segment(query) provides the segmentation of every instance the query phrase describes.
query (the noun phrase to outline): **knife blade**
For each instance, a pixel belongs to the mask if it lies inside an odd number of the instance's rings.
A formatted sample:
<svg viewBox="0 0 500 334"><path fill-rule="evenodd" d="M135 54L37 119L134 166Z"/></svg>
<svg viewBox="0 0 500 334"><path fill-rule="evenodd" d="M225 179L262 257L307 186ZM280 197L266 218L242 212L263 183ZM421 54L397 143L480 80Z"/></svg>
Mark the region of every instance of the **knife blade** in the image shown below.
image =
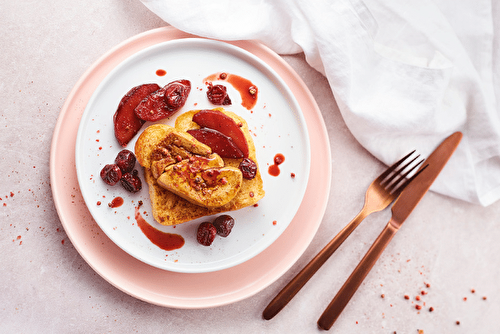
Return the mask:
<svg viewBox="0 0 500 334"><path fill-rule="evenodd" d="M318 320L318 326L325 330L329 330L341 313L365 278L388 244L407 218L429 189L456 149L462 138L462 132L455 132L443 141L426 160L423 164L421 168L425 168L405 189L396 201L391 209L392 213L391 219L363 258Z"/></svg>

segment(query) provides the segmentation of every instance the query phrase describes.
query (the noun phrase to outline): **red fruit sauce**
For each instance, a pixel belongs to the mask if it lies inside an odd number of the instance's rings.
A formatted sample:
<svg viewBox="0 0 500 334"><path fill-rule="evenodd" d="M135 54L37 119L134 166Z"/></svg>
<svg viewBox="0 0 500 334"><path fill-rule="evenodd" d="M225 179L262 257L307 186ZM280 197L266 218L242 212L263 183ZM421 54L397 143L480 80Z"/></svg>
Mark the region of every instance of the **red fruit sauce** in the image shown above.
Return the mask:
<svg viewBox="0 0 500 334"><path fill-rule="evenodd" d="M160 248L167 251L171 251L176 249L180 249L185 243L184 239L181 235L169 233L164 232L157 229L150 225L141 215L139 209L140 209L140 205L135 208L135 218L139 227L146 237L154 244Z"/></svg>
<svg viewBox="0 0 500 334"><path fill-rule="evenodd" d="M158 69L156 72L156 75L161 76L165 76L167 72L166 71L162 69Z"/></svg>
<svg viewBox="0 0 500 334"><path fill-rule="evenodd" d="M284 162L285 158L283 154L279 153L275 155L274 160L274 164L270 166L269 165L268 171L271 176L278 176L280 173L279 165Z"/></svg>
<svg viewBox="0 0 500 334"><path fill-rule="evenodd" d="M124 201L122 197L116 197L109 203L109 207L114 208L121 207L119 206L123 205Z"/></svg>
<svg viewBox="0 0 500 334"><path fill-rule="evenodd" d="M222 72L218 72L220 73L215 73L208 76L203 80L206 84L207 83L218 80L222 80L226 81L232 85L239 93L241 97L242 101L242 106L246 108L247 110L251 110L256 104L258 96L258 88L249 80L240 76L233 74Z"/></svg>

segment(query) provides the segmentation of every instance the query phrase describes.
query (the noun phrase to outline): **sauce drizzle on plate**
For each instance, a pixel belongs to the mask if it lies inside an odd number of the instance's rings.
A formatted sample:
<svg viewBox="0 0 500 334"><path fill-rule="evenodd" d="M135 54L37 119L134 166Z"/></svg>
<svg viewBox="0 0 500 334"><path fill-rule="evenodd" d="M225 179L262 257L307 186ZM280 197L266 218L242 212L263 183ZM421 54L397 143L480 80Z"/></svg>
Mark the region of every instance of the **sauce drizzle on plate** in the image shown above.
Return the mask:
<svg viewBox="0 0 500 334"><path fill-rule="evenodd" d="M135 219L139 227L146 237L154 244L160 248L164 250L169 251L179 249L185 244L185 240L181 235L164 232L157 229L152 226L144 219L140 213L140 205L135 208Z"/></svg>

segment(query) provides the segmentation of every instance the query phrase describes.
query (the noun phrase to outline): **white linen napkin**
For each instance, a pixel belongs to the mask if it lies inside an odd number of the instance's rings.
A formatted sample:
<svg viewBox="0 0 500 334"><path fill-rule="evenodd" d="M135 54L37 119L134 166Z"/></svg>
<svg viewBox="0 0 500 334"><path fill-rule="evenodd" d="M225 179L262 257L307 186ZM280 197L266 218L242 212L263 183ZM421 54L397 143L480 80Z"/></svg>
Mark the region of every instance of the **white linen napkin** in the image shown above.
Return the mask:
<svg viewBox="0 0 500 334"><path fill-rule="evenodd" d="M500 198L500 129L499 106L496 101L500 94L499 79L500 33L500 4L490 0L422 0L416 1L362 0L183 0L141 0L151 11L176 28L196 35L223 40L258 40L280 54L304 52L308 63L327 77L346 124L357 140L371 153L386 164L391 164L408 151L416 148L426 156L448 135L455 131L463 131L464 137L458 149L431 189L442 194L487 206Z"/></svg>

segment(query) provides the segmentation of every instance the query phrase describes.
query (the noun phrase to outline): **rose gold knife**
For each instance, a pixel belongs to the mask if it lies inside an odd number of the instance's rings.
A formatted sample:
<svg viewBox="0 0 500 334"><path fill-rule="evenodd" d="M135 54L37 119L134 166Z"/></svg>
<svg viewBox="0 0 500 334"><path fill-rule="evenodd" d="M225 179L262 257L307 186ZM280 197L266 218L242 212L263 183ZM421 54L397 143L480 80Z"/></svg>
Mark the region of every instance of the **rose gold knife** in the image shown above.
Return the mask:
<svg viewBox="0 0 500 334"><path fill-rule="evenodd" d="M387 245L406 219L417 205L428 190L443 168L453 153L460 142L462 137L462 132L456 132L443 141L421 166L427 165L427 168L408 185L393 205L392 210L392 217L389 222L375 241L371 247L321 316L318 321L318 326L325 330L330 329L373 266L380 256Z"/></svg>

